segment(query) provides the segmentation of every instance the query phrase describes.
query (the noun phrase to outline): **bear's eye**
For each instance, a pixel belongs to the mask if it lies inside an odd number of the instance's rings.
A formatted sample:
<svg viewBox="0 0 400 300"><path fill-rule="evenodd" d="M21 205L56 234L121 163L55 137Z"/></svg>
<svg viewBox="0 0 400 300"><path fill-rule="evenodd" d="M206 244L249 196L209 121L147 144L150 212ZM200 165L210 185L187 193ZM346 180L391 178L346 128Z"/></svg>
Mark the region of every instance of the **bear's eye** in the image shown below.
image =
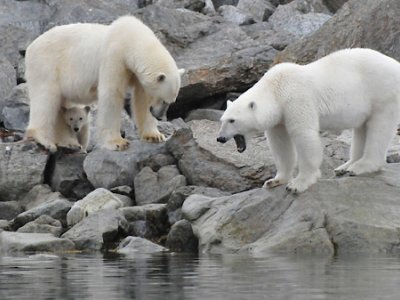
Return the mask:
<svg viewBox="0 0 400 300"><path fill-rule="evenodd" d="M236 121L233 119L229 119L228 122L230 123L234 123Z"/></svg>
<svg viewBox="0 0 400 300"><path fill-rule="evenodd" d="M73 121L73 118L70 118L70 121Z"/></svg>
<svg viewBox="0 0 400 300"><path fill-rule="evenodd" d="M81 122L83 118L81 117L79 119Z"/></svg>

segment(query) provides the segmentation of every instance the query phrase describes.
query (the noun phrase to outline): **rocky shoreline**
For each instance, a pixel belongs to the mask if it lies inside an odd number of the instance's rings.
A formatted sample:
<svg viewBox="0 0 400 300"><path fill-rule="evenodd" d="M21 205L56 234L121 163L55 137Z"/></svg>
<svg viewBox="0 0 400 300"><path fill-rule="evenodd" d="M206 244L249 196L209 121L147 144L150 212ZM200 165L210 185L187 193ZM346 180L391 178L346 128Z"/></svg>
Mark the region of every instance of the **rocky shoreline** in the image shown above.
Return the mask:
<svg viewBox="0 0 400 300"><path fill-rule="evenodd" d="M0 4L7 8L7 14L0 15L0 253L27 251L51 252L90 251L114 251L125 254L148 253L163 251L192 252L245 252L260 256L271 252L336 254L360 252L398 254L400 250L400 161L398 139L394 140L388 155L388 166L381 173L368 176L335 178L332 169L347 160L351 135L348 131L338 135L323 133L324 148L323 178L307 192L297 196L287 194L282 186L268 191L260 188L265 180L275 174L274 164L264 136L254 137L243 154L237 152L232 142L222 145L216 142L219 119L227 99L233 99L257 81L272 64L283 61L309 62L337 49L348 47L371 47L400 60L399 27L400 2L393 0L376 1L338 0L296 0L292 1L264 0L215 1L207 0L112 1L95 0L93 6L79 1L4 1ZM160 122L160 130L168 137L166 143L150 144L139 141L129 116L123 115L123 131L131 143L128 151L116 152L98 149L91 143L88 154L70 153L63 150L51 155L32 142L20 141L28 120L29 102L23 75L24 66L23 55L28 43L45 30L57 24L80 22L95 22L108 23L118 16L129 13L136 15L152 28L175 57L179 66L187 69L177 103L169 110L169 122ZM385 18L371 17L374 12L385 14Z"/></svg>

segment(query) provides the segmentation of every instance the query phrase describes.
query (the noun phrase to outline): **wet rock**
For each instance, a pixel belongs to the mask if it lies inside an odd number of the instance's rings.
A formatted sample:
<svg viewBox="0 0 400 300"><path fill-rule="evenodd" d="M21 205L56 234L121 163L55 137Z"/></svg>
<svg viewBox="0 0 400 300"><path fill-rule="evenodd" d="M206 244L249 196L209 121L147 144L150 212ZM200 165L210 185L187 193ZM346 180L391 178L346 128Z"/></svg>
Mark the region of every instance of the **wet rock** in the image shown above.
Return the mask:
<svg viewBox="0 0 400 300"><path fill-rule="evenodd" d="M26 84L21 84L13 88L12 92L5 99L3 103L0 103L0 119L3 123L5 128L23 131L25 130L28 124L29 118L29 103L28 92Z"/></svg>
<svg viewBox="0 0 400 300"><path fill-rule="evenodd" d="M107 190L102 188L99 188L88 194L85 198L74 203L71 209L67 215L67 222L68 226L74 225L78 223L83 219L88 216L100 210L117 209L121 207L130 205L132 203L124 203L119 197Z"/></svg>
<svg viewBox="0 0 400 300"><path fill-rule="evenodd" d="M250 24L255 23L255 21L252 16L243 11L236 7L231 5L222 5L218 10L219 14L228 22L238 25L246 25Z"/></svg>
<svg viewBox="0 0 400 300"><path fill-rule="evenodd" d="M60 236L63 230L61 222L58 220L56 220L51 217L47 215L42 215L33 221L26 224L18 229L17 232L30 233L49 233L56 237Z"/></svg>
<svg viewBox="0 0 400 300"><path fill-rule="evenodd" d="M119 237L128 231L128 224L121 211L113 209L108 209L93 213L74 226L61 236L71 240L75 243L77 249L82 250L100 250L110 246L117 241Z"/></svg>
<svg viewBox="0 0 400 300"><path fill-rule="evenodd" d="M21 206L18 202L14 201L9 201L5 202L0 202L0 220L11 220L13 219L19 214L23 211Z"/></svg>
<svg viewBox="0 0 400 300"><path fill-rule="evenodd" d="M161 168L158 172L154 172L148 167L143 168L135 178L134 182L135 190L135 198L137 205L141 205L155 203L159 203L166 202L169 197L173 191L182 186L186 186L186 180L184 176L180 174L179 170L176 166L172 165L173 166L166 166Z"/></svg>
<svg viewBox="0 0 400 300"><path fill-rule="evenodd" d="M147 240L143 238L130 236L121 241L121 242L117 249L117 253L128 255L139 255L157 253L167 251L168 249Z"/></svg>
<svg viewBox="0 0 400 300"><path fill-rule="evenodd" d="M74 153L72 154L65 154L58 157L55 162L53 174L51 177L51 185L54 190L61 192L64 196L74 200L81 199L84 197L94 189L93 187L87 179L83 167L83 163L86 157L86 154L80 153Z"/></svg>
<svg viewBox="0 0 400 300"><path fill-rule="evenodd" d="M269 19L269 21L276 31L287 31L298 37L306 36L311 34L321 27L324 23L330 19L329 10L322 4L322 0L309 1L301 0L296 0L288 4L279 6Z"/></svg>
<svg viewBox="0 0 400 300"><path fill-rule="evenodd" d="M204 119L218 122L222 116L223 112L222 110L212 109L197 109L192 111L191 111L185 119L186 123L187 122L194 120L202 120Z"/></svg>
<svg viewBox="0 0 400 300"><path fill-rule="evenodd" d="M131 235L152 239L157 238L163 235L168 231L169 227L167 213L166 204L149 204L140 206L132 207L126 207L120 209L129 223L129 229L128 233Z"/></svg>
<svg viewBox="0 0 400 300"><path fill-rule="evenodd" d="M182 215L181 208L184 202L190 195L194 194L198 194L210 197L219 197L227 195L230 195L230 193L221 191L221 190L215 188L196 186L184 186L178 188L173 192L168 200L167 204L167 208L168 220L171 225L182 219Z"/></svg>
<svg viewBox="0 0 400 300"><path fill-rule="evenodd" d="M191 224L186 220L182 220L177 222L172 226L170 231L167 236L166 247L172 251L179 252L198 252L198 238L194 235Z"/></svg>
<svg viewBox="0 0 400 300"><path fill-rule="evenodd" d="M398 29L400 25L400 21L398 17L400 10L400 2L396 0L390 0L376 1L372 0L360 1L351 0L344 4L342 8L319 30L312 35L295 43L292 44L275 58L275 62L289 61L304 64L313 61L339 49L360 47L365 48L371 48L382 52L400 61L400 33Z"/></svg>
<svg viewBox="0 0 400 300"><path fill-rule="evenodd" d="M257 189L221 198L209 198L196 195L190 196L185 202L182 208L185 216L189 219L199 240L201 252L244 251L258 255L274 252L297 253L321 253L329 255L337 253L400 253L400 238L398 233L400 206L397 200L400 189L400 164L389 164L382 173L367 176L321 179L307 191L297 196L286 193L283 186L271 190Z"/></svg>
<svg viewBox="0 0 400 300"><path fill-rule="evenodd" d="M73 242L67 239L54 237L53 235L45 233L30 233L10 232L4 231L0 233L0 253L28 252L64 252L73 250L74 246Z"/></svg>
<svg viewBox="0 0 400 300"><path fill-rule="evenodd" d="M68 211L72 208L73 203L67 200L60 195L57 199L51 199L43 203L20 214L13 220L13 228L17 229L29 222L34 220L43 215L47 215L55 219L60 221L64 224L66 224L66 218Z"/></svg>
<svg viewBox="0 0 400 300"><path fill-rule="evenodd" d="M275 6L270 3L269 1L259 0L239 0L237 6L237 8L247 13L253 17L256 20L260 22L265 21L267 21L270 16L271 16L275 9Z"/></svg>
<svg viewBox="0 0 400 300"><path fill-rule="evenodd" d="M46 165L48 158L48 154L41 149L36 143L30 142L19 142L17 143L8 143L0 144L0 198L4 201L11 201L20 199L34 186L43 182Z"/></svg>

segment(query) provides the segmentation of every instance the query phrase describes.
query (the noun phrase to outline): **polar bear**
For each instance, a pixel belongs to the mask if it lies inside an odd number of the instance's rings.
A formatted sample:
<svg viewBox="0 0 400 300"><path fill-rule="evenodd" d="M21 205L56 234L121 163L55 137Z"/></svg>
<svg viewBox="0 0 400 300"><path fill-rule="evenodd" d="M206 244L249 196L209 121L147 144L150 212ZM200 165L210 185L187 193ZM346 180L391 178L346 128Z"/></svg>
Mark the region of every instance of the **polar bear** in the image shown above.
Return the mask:
<svg viewBox="0 0 400 300"><path fill-rule="evenodd" d="M87 153L87 148L89 141L90 132L89 125L89 116L90 108L89 106L81 107L74 107L68 108L62 107L61 109L63 114L63 118L66 123L71 131L71 135L75 135L83 153Z"/></svg>
<svg viewBox="0 0 400 300"><path fill-rule="evenodd" d="M322 159L322 147L319 134L320 130L336 130L353 129L353 138L349 161L334 170L339 175L346 173L357 175L378 171L385 164L387 148L395 133L400 113L400 63L393 59L374 50L357 48L340 50L307 65L299 65L291 63L282 63L273 67L251 88L244 93L234 103L228 102L226 110L221 118L221 126L217 140L223 143L234 137L239 151L245 151L246 138L254 132L264 131L276 164L277 172L275 178L266 181L264 186L269 188L288 183L287 189L294 193L302 192L315 183L321 175L320 170ZM297 159L298 161L298 175L292 179Z"/></svg>
<svg viewBox="0 0 400 300"><path fill-rule="evenodd" d="M127 89L133 89L131 101L139 134L143 140L151 142L160 142L166 139L158 130L156 117L165 112L169 104L175 102L180 88L182 70L178 70L174 59L149 28L134 16L123 16L109 25L93 24L73 24L54 27L40 36L29 45L26 52L26 76L30 100L30 116L26 136L34 139L51 151L56 151L57 146L70 147L71 136L66 130L58 132L56 126L61 106L88 105L98 99L97 142L102 147L114 150L125 150L129 142L120 136L121 114Z"/></svg>

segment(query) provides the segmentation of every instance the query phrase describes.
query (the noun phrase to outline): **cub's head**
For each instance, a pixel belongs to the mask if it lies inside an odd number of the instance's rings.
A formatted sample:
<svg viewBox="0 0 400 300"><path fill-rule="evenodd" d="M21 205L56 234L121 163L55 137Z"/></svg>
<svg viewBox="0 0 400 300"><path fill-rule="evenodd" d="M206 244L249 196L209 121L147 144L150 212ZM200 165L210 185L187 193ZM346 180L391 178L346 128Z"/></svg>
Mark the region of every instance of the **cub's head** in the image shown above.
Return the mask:
<svg viewBox="0 0 400 300"><path fill-rule="evenodd" d="M218 134L217 141L221 143L225 143L234 137L238 151L241 152L245 151L246 147L246 137L252 134L257 130L256 117L255 112L257 108L257 105L255 101L247 99L241 96L235 102L227 101L227 108L221 118L221 126Z"/></svg>
<svg viewBox="0 0 400 300"><path fill-rule="evenodd" d="M78 133L81 131L82 127L88 123L88 115L90 110L90 106L86 106L82 108L79 107L65 108L63 106L62 110L64 118L65 121L68 125L74 132Z"/></svg>

